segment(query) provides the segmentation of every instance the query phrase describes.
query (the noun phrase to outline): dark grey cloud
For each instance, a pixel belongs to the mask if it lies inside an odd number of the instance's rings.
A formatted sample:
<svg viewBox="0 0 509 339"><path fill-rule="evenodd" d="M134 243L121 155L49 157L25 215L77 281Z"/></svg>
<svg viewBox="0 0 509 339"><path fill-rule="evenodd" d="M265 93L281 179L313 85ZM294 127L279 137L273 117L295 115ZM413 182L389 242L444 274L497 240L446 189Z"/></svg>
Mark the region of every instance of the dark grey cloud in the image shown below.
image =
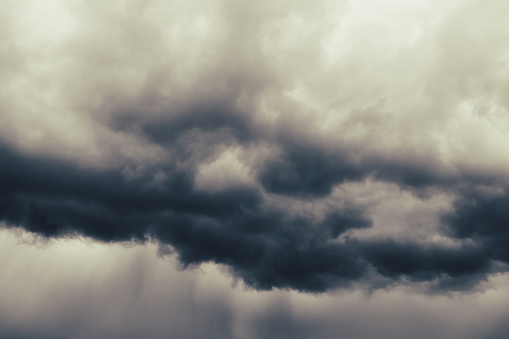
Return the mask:
<svg viewBox="0 0 509 339"><path fill-rule="evenodd" d="M174 246L185 265L211 261L231 265L237 273L253 286L265 289L277 287L317 291L322 291L361 277L364 270L361 260L345 246L326 243L350 229L370 226L370 221L359 211L338 211L317 223L309 219L295 217L262 205L262 194L255 188L237 187L217 193L200 192L192 189L192 179L185 173L174 171L164 185L149 186L144 177L128 183L119 172L108 171L90 172L81 170L60 162L46 159L36 159L3 150L1 157L6 165L1 169L2 196L1 219L11 225L20 225L31 231L46 236L69 236L80 234L104 241L144 240L147 235Z"/></svg>
<svg viewBox="0 0 509 339"><path fill-rule="evenodd" d="M455 173L448 173L445 164L436 159L434 154L399 158L392 155L369 155L360 147L356 145L338 145L334 148L326 144L305 140L296 137L292 140L282 141L282 153L277 157L268 161L259 171L259 180L267 191L278 194L302 196L328 196L334 187L341 183L348 182L362 181L369 177L397 184L406 189L420 191L439 186L443 189L447 189L459 184L464 178Z"/></svg>
<svg viewBox="0 0 509 339"><path fill-rule="evenodd" d="M507 227L509 223L509 215L507 208L509 201L509 197L505 191L494 196L477 193L471 193L460 198L456 201L454 212L443 216L444 223L447 225L447 231L455 237L461 239L467 239L477 244L485 257L505 263L509 263L509 253L507 247L507 242L509 239L509 235Z"/></svg>
<svg viewBox="0 0 509 339"><path fill-rule="evenodd" d="M371 243L366 245L365 254L376 270L385 276L395 279L403 276L413 282L431 281L436 283L433 289L439 290L467 290L474 287L492 271L492 261L476 245L464 246L452 249L434 245L422 245L407 243L399 243L390 240L383 242Z"/></svg>
<svg viewBox="0 0 509 339"><path fill-rule="evenodd" d="M371 269L391 281L407 280L417 282L430 281L436 283L436 290L462 290L471 288L493 271L493 260L508 261L505 252L503 198L480 202L476 209L457 206L458 217L444 217L457 240L470 237L475 243L451 247L440 245L413 243L396 239L373 241L358 240L351 232L372 227L372 222L367 211L360 207L348 206L327 212L321 219L299 215L267 205L261 187L237 186L216 192L203 191L194 188L193 168L178 169L176 164L164 164L165 180L154 185L151 181L151 170L136 179L127 179L117 170L85 170L58 160L24 155L4 147L0 155L4 165L0 171L2 187L0 215L1 220L12 226L24 226L27 230L49 237L66 237L80 234L105 242L134 240L142 243L149 237L172 246L185 266L210 261L228 266L249 285L258 289L286 288L316 292L351 286L352 282L368 279Z"/></svg>

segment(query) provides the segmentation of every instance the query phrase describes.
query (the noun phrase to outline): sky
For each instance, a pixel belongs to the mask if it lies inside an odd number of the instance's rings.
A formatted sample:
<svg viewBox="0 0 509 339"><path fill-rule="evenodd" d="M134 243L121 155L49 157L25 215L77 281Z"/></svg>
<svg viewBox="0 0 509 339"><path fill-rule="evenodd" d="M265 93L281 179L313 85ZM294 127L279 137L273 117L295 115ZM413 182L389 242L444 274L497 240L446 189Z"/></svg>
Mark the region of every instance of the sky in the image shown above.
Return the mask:
<svg viewBox="0 0 509 339"><path fill-rule="evenodd" d="M0 9L0 338L379 338L506 338L508 312L503 306L509 297L509 180L509 106L509 32L506 28L507 1L413 1L391 0L326 1L140 0L82 1L3 0Z"/></svg>

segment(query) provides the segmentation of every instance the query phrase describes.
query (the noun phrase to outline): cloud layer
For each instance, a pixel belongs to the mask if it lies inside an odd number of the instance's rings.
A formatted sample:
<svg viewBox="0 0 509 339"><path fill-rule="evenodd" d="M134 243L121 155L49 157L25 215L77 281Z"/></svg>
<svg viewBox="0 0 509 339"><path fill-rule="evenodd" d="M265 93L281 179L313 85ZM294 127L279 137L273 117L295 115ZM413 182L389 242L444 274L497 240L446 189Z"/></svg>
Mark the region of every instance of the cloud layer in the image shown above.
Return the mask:
<svg viewBox="0 0 509 339"><path fill-rule="evenodd" d="M185 266L211 262L228 266L233 274L255 289L286 288L317 293L341 287L362 286L369 288L403 285L425 286L432 293L474 289L491 275L508 270L507 227L509 216L504 210L509 197L509 154L504 150L508 137L506 48L509 36L504 29L505 2L465 1L444 5L434 1L411 5L394 0L383 5L375 1L263 2L243 4L233 1L197 1L184 4L177 1L112 1L100 6L83 1L59 2L46 6L35 2L22 5L6 4L0 31L7 47L0 49L1 101L0 152L0 219L9 227L21 227L47 237L71 237L82 235L104 242L157 240L162 248L173 250Z"/></svg>

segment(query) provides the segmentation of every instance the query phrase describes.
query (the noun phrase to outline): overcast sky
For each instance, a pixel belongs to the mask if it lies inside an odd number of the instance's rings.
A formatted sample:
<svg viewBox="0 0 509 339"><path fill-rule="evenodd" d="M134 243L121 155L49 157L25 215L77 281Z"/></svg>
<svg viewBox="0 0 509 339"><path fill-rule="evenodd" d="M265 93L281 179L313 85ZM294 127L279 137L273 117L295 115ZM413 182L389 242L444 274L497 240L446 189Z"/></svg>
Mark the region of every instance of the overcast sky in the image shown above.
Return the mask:
<svg viewBox="0 0 509 339"><path fill-rule="evenodd" d="M146 338L502 338L507 331L505 303L509 300L509 65L508 2L500 0L426 1L299 1L204 1L114 0L105 2L74 0L3 0L0 11L0 338L88 338L93 337Z"/></svg>

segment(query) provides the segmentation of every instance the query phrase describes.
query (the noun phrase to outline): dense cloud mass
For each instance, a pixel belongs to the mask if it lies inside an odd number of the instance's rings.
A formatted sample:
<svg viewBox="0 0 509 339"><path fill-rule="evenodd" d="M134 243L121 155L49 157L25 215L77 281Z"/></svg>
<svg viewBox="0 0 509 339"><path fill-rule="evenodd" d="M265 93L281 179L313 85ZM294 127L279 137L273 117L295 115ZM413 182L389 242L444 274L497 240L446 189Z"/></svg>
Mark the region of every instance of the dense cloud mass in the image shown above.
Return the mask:
<svg viewBox="0 0 509 339"><path fill-rule="evenodd" d="M174 252L185 267L211 262L228 266L233 274L255 289L268 290L276 288L315 292L358 286L370 289L399 285L418 285L433 293L472 290L491 275L508 271L509 155L503 146L509 142L507 50L509 39L503 14L509 7L504 1L421 2L411 5L401 2L349 1L264 1L252 3L218 1L112 1L100 4L84 1L18 4L8 1L1 5L0 92L0 219L8 228L19 227L46 237L88 237L103 242L156 240L164 251Z"/></svg>

